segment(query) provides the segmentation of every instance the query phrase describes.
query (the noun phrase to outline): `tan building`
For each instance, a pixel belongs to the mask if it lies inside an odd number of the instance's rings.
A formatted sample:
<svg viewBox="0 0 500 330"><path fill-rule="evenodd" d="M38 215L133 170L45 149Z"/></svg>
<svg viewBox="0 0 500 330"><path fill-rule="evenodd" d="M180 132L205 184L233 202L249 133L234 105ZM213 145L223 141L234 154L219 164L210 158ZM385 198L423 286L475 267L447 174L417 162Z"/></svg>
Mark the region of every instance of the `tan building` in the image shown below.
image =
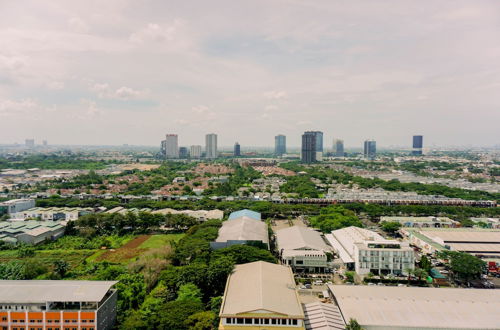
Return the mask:
<svg viewBox="0 0 500 330"><path fill-rule="evenodd" d="M244 329L248 330L267 329L271 328L292 330L305 329L304 322L304 313L298 295L293 274L290 267L259 261L235 266L234 272L228 277L220 313L219 330L231 330Z"/></svg>

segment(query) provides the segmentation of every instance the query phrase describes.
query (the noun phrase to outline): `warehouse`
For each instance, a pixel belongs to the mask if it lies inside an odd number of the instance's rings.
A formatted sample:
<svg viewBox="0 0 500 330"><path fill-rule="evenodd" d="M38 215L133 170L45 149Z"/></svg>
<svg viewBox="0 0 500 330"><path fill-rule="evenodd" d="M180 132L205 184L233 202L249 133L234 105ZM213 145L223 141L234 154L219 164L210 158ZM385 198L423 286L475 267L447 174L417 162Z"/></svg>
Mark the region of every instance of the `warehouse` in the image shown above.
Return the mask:
<svg viewBox="0 0 500 330"><path fill-rule="evenodd" d="M18 221L12 222L0 222L0 240L12 244L23 243L31 245L35 245L48 240L55 240L64 235L65 224L63 223L52 221Z"/></svg>
<svg viewBox="0 0 500 330"><path fill-rule="evenodd" d="M215 242L211 242L210 245L212 249L218 249L228 247L233 245L253 243L256 244L262 244L267 248L269 248L269 241L268 228L267 224L259 220L258 220L244 216L242 217L231 220L224 221L221 228L219 229L218 236Z"/></svg>

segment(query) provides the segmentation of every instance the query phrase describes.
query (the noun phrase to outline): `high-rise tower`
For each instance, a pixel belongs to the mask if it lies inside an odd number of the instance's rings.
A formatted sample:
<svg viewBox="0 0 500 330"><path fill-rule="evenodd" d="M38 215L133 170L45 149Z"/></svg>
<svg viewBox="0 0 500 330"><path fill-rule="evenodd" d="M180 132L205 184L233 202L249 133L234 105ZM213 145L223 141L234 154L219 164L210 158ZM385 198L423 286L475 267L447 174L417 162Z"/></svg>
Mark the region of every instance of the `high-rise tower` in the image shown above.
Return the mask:
<svg viewBox="0 0 500 330"><path fill-rule="evenodd" d="M286 136L281 134L276 136L275 137L275 155L277 156L281 156L287 152L286 147Z"/></svg>
<svg viewBox="0 0 500 330"><path fill-rule="evenodd" d="M212 133L206 135L206 144L205 153L206 151L205 157L208 159L214 159L218 157L217 146L217 134Z"/></svg>

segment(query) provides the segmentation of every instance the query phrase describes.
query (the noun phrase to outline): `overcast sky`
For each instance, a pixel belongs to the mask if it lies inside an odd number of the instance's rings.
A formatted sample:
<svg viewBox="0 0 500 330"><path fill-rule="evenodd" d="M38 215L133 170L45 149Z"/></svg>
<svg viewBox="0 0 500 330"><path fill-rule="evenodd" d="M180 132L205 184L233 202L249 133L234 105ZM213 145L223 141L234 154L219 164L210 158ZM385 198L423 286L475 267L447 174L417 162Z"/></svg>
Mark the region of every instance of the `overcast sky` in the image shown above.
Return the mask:
<svg viewBox="0 0 500 330"><path fill-rule="evenodd" d="M412 134L423 134L425 145L492 145L500 143L500 1L403 1L278 0L224 1L118 1L114 0L56 1L0 0L0 143L24 142L25 138L45 139L54 144L113 144L158 145L166 133L178 133L180 145L204 144L204 134L212 132L219 134L219 145L230 145L237 141L243 146L274 145L274 134L287 134L289 145L298 145L303 130L322 130L325 135L325 146L330 148L333 137L343 138L347 147L361 146L364 139L374 138L379 146L410 145Z"/></svg>

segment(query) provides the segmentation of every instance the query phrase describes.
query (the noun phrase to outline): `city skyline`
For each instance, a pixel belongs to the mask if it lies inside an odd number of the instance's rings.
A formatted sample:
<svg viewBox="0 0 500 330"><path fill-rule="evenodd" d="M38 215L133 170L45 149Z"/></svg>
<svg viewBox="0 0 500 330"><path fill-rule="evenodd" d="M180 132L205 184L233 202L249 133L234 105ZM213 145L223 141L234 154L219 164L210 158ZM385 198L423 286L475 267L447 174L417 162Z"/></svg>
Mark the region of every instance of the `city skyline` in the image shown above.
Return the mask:
<svg viewBox="0 0 500 330"><path fill-rule="evenodd" d="M300 146L300 132L312 129L339 136L349 145L360 145L366 137L374 137L380 145L400 145L410 134L426 135L426 146L491 146L500 144L500 133L496 126L500 119L498 23L500 3L496 1L464 1L422 2L410 5L399 1L334 3L329 1L305 2L256 1L239 3L235 6L226 1L197 4L197 11L183 3L148 1L144 3L56 1L40 3L22 0L0 4L0 119L3 123L0 144L21 143L27 136L57 144L85 145L155 145L166 130L186 137L183 143L190 145L201 141L200 131L217 131L221 138L220 145L231 145L236 138L243 145L267 145L277 131L289 137L288 146Z"/></svg>

